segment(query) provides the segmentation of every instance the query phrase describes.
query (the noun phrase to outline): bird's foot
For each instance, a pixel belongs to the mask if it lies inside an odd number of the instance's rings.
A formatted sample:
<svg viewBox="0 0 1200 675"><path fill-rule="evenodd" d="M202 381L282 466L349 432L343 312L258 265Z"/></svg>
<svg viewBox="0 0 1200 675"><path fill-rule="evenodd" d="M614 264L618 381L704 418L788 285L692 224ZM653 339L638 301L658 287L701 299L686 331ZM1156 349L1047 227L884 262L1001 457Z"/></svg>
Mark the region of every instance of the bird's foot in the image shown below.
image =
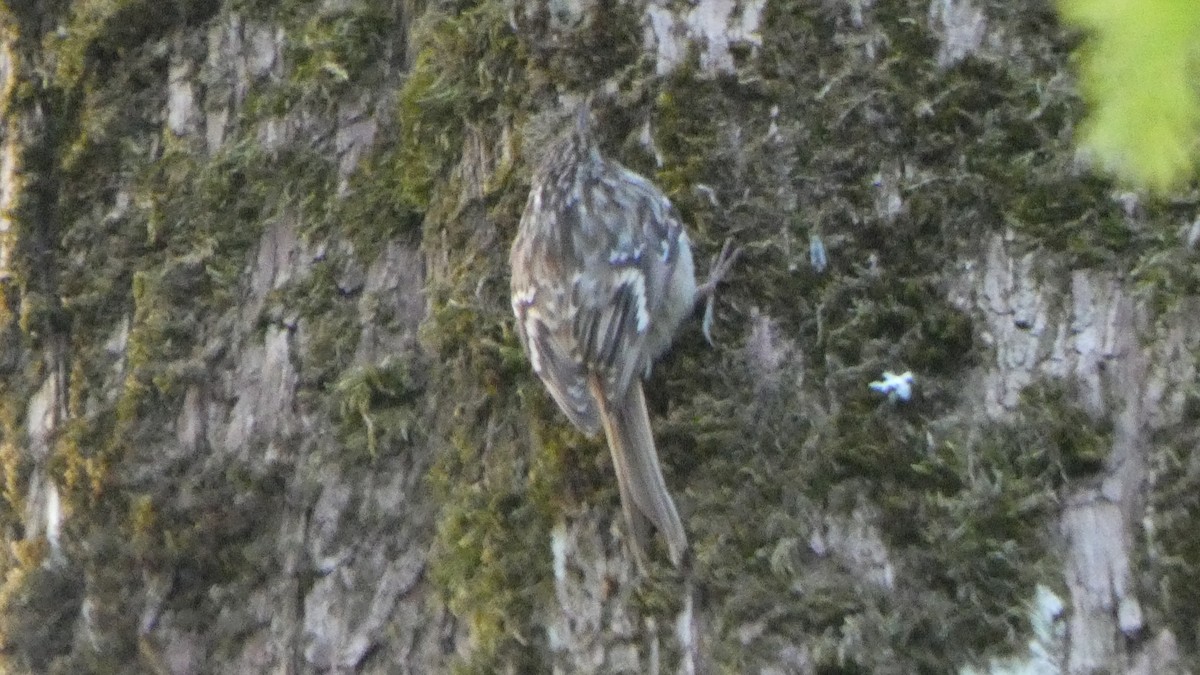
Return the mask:
<svg viewBox="0 0 1200 675"><path fill-rule="evenodd" d="M715 294L716 286L728 275L741 252L741 248L733 248L733 239L726 239L721 252L711 263L708 279L697 290L697 298L704 297L706 301L705 311L702 323L703 334L710 345L714 344L711 333L714 317Z"/></svg>

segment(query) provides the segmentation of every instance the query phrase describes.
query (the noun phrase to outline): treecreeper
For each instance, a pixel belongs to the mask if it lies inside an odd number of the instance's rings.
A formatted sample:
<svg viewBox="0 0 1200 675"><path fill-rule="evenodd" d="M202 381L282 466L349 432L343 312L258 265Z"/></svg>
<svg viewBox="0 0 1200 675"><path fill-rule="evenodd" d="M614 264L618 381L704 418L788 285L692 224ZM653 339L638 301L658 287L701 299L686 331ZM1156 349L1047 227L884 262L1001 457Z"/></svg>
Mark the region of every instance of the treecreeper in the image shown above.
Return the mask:
<svg viewBox="0 0 1200 675"><path fill-rule="evenodd" d="M739 255L728 240L714 260L707 282L697 285L689 239L678 213L665 194L647 179L602 155L593 132L590 100L580 104L573 121L543 150L510 254L512 305L519 337L533 369L563 412L577 428L590 436L604 430L611 453L632 550L640 569L646 569L652 527L664 536L672 564L679 569L688 557L688 538L662 473L652 433L642 384L656 358L668 349L681 325L701 299L708 299L704 322L705 337L710 337L713 292Z"/></svg>

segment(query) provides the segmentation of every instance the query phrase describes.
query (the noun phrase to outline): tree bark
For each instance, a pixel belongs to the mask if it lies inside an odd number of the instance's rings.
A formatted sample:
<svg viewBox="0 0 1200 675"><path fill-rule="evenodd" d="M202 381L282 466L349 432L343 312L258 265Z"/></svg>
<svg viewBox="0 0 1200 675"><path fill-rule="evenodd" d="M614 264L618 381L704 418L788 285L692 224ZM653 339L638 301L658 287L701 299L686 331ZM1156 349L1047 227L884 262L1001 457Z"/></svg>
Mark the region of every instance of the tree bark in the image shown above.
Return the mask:
<svg viewBox="0 0 1200 675"><path fill-rule="evenodd" d="M1197 670L1198 461L1196 195L1154 201L1094 176L1071 144L1084 110L1069 69L1073 37L1042 1L557 3L210 0L164 6L147 0L9 1L2 7L0 189L0 525L9 546L0 551L0 663L6 672L584 672L1161 673ZM531 373L511 328L506 262L537 151L571 103L591 93L606 153L657 182L682 212L703 264L731 236L744 254L719 296L714 348L691 325L645 385L658 446L696 556L687 574L673 572L663 547L642 577L625 547L615 483L602 441L574 433ZM914 375L910 399L872 390L885 371Z"/></svg>

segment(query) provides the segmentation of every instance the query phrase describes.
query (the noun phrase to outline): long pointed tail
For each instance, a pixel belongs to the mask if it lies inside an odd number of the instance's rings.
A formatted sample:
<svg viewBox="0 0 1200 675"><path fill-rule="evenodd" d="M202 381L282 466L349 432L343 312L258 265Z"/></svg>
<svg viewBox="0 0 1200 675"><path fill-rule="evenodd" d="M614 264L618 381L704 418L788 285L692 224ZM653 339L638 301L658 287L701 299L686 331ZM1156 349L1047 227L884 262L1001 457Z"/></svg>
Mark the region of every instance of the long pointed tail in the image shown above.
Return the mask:
<svg viewBox="0 0 1200 675"><path fill-rule="evenodd" d="M640 564L644 565L649 544L648 523L652 525L665 536L672 564L678 568L682 565L688 546L686 534L672 498L667 488L657 456L641 382L634 379L625 396L618 401L609 401L599 378L593 377L590 382L592 392L599 406L621 495L622 505L634 550Z"/></svg>

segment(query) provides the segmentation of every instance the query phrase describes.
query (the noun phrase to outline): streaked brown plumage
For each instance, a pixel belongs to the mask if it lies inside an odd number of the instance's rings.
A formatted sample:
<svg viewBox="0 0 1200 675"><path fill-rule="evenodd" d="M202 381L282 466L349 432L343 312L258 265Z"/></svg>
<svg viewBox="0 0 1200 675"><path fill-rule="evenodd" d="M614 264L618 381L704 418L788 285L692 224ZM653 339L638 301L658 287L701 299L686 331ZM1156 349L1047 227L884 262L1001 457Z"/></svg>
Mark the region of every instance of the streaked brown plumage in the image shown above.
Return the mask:
<svg viewBox="0 0 1200 675"><path fill-rule="evenodd" d="M728 272L737 255L727 243L704 286L697 286L688 237L673 206L662 192L643 177L602 156L592 134L589 105L582 104L573 126L547 148L536 170L527 204L510 254L512 299L518 334L535 371L572 424L590 435L604 429L611 452L626 520L639 564L645 564L650 524L664 535L672 563L680 567L688 551L687 537L661 471L648 418L641 379L648 374L653 361L669 347L679 327L700 298L710 298L717 282Z"/></svg>

